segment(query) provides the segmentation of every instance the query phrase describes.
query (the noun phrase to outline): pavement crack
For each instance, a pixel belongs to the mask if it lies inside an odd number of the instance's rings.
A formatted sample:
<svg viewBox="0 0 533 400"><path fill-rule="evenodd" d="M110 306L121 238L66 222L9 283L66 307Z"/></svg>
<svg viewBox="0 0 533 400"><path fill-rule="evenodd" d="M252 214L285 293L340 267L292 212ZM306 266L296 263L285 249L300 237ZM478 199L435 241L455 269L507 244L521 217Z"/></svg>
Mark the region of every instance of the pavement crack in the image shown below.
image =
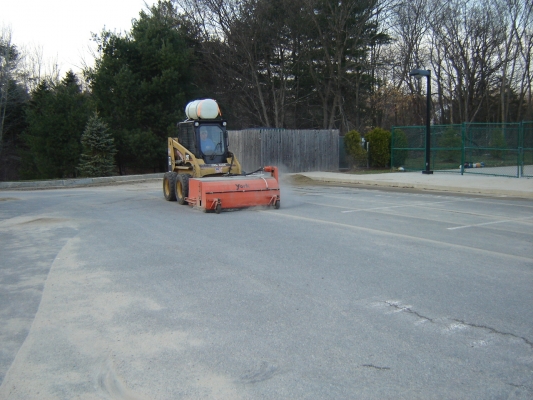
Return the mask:
<svg viewBox="0 0 533 400"><path fill-rule="evenodd" d="M362 367L375 369L380 370L388 370L392 369L390 367L386 367L376 366L372 364L363 364Z"/></svg>
<svg viewBox="0 0 533 400"><path fill-rule="evenodd" d="M279 368L275 365L272 365L266 362L262 362L259 368L249 371L245 374L240 377L240 382L245 383L252 384L264 381L270 379L279 372Z"/></svg>
<svg viewBox="0 0 533 400"><path fill-rule="evenodd" d="M510 386L520 390L524 390L529 393L533 393L533 388L529 386L521 384L516 384L507 382L506 384Z"/></svg>
<svg viewBox="0 0 533 400"><path fill-rule="evenodd" d="M489 326L470 323L460 319L449 319L459 324L473 328L482 329L494 334L511 337L518 339L522 341L526 344L533 350L533 342L524 337L516 335L512 333L508 332L499 331ZM405 312L414 315L422 320L432 322L430 323L435 323L434 319L427 317L413 310L408 306L402 306L399 302L393 301L384 301L385 304L401 312Z"/></svg>
<svg viewBox="0 0 533 400"><path fill-rule="evenodd" d="M495 334L505 336L509 336L514 338L519 339L526 343L532 350L533 348L533 342L530 341L524 337L516 335L512 333L499 331L493 328L488 326L475 324L466 322L462 320L456 319L451 319L454 321L473 328L483 329Z"/></svg>
<svg viewBox="0 0 533 400"><path fill-rule="evenodd" d="M424 316L417 312L413 310L409 307L403 306L396 302L386 301L385 300L385 304L396 309L400 311L409 313L414 315L421 319L434 323L434 320L428 317Z"/></svg>
<svg viewBox="0 0 533 400"><path fill-rule="evenodd" d="M525 385L520 384L508 383L507 384L507 385L512 386L518 388L524 388L530 391L532 390L531 388Z"/></svg>

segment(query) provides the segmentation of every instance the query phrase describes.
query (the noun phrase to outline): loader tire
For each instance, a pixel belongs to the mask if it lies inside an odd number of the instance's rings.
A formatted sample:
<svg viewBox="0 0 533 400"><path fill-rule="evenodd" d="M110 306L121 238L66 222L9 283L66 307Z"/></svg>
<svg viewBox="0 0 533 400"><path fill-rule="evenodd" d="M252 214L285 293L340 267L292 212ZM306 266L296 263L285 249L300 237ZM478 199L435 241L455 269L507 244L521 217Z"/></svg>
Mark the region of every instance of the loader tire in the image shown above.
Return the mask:
<svg viewBox="0 0 533 400"><path fill-rule="evenodd" d="M163 190L164 196L167 201L176 201L175 183L176 181L177 174L174 172L168 172L164 174L163 183Z"/></svg>
<svg viewBox="0 0 533 400"><path fill-rule="evenodd" d="M189 187L189 178L192 176L188 174L177 174L177 178L175 182L175 190L176 198L179 204L184 205L182 204L187 204L186 199L188 197Z"/></svg>

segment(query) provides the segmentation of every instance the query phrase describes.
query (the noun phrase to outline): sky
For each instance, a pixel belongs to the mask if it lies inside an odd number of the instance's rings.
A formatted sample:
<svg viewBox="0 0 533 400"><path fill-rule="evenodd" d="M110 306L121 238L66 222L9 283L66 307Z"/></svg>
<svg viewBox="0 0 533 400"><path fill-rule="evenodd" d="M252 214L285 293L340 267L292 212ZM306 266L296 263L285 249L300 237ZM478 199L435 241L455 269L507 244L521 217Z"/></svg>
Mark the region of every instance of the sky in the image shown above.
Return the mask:
<svg viewBox="0 0 533 400"><path fill-rule="evenodd" d="M4 27L11 30L11 42L21 49L33 49L41 46L45 65L57 62L60 68L62 76L70 69L78 73L83 66L82 59L89 65L93 65L91 51L96 51L96 46L91 39L91 32L100 33L104 27L108 30L119 32L129 31L131 27L131 20L138 17L140 11L157 2L153 0L93 0L89 1L73 0L0 0L0 32Z"/></svg>

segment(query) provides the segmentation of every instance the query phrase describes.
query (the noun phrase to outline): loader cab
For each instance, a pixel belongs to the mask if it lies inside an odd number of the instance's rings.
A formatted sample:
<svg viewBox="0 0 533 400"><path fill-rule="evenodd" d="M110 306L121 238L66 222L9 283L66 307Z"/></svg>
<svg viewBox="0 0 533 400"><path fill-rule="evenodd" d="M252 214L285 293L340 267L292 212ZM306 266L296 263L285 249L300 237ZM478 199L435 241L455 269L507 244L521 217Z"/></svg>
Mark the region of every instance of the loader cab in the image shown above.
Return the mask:
<svg viewBox="0 0 533 400"><path fill-rule="evenodd" d="M228 137L226 127L226 121L220 120L201 121L195 120L189 120L178 124L178 138L181 143L198 158L203 159L206 164L217 164L227 162L228 152Z"/></svg>

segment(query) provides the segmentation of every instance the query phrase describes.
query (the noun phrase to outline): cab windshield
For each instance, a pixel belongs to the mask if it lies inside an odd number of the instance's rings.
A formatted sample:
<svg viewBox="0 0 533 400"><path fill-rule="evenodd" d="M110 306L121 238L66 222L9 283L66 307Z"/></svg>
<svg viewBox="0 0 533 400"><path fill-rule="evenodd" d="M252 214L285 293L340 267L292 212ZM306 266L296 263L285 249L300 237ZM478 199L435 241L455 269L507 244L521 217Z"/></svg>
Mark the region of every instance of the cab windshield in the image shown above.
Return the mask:
<svg viewBox="0 0 533 400"><path fill-rule="evenodd" d="M200 149L204 155L221 156L225 154L224 133L221 127L216 125L204 125L200 127Z"/></svg>

